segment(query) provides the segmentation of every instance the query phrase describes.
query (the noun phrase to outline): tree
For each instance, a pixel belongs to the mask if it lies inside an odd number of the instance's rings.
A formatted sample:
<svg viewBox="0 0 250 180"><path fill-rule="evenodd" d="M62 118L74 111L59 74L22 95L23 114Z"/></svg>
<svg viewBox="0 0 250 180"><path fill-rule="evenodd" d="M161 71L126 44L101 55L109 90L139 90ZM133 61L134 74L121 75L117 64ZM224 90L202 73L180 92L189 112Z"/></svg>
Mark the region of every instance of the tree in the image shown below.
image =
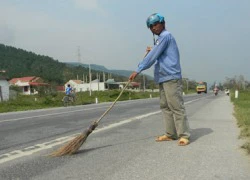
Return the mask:
<svg viewBox="0 0 250 180"><path fill-rule="evenodd" d="M226 88L231 89L246 90L248 87L249 89L250 83L247 81L246 81L243 75L238 75L240 76L235 76L232 78L226 77L225 82L223 84L224 89Z"/></svg>

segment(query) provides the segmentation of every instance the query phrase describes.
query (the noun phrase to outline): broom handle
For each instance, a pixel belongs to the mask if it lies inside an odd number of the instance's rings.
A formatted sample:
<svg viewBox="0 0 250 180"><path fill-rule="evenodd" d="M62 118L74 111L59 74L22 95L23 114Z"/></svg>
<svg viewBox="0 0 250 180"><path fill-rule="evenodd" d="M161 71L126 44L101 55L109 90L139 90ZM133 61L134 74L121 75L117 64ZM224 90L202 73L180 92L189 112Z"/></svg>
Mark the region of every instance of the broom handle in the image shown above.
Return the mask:
<svg viewBox="0 0 250 180"><path fill-rule="evenodd" d="M128 85L131 81L129 80L126 84L122 90L119 95L111 105L102 115L99 119L94 122L98 124L101 119L109 112L118 100L124 91L127 87Z"/></svg>
<svg viewBox="0 0 250 180"><path fill-rule="evenodd" d="M111 105L102 115L99 119L94 122L94 124L98 124L103 117L111 110L120 97L131 81L130 79L126 84L122 90L119 95ZM147 51L144 56L144 58L145 58L150 51Z"/></svg>

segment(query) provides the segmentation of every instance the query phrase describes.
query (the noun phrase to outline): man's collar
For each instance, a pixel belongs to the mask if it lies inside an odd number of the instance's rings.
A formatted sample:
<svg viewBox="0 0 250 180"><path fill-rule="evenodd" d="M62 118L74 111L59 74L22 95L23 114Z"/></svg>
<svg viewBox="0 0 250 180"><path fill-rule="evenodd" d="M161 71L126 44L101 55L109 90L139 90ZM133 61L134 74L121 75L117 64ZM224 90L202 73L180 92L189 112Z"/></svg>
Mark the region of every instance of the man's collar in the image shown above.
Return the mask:
<svg viewBox="0 0 250 180"><path fill-rule="evenodd" d="M166 30L167 29L163 29L159 36L157 37L161 37L162 35Z"/></svg>

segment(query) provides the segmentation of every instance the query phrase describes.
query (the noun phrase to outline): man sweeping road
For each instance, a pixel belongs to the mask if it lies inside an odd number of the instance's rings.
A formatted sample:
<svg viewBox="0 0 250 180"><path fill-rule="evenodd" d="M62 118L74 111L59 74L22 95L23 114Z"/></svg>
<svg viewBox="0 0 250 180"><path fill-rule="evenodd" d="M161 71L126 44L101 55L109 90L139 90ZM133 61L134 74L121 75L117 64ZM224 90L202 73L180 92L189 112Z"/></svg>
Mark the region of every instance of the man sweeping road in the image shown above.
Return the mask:
<svg viewBox="0 0 250 180"><path fill-rule="evenodd" d="M165 29L165 21L163 16L158 13L156 13L149 16L146 22L148 27L154 35L158 36L157 42L154 42L154 46L152 49L148 47L147 49L148 53L146 57L140 62L136 71L131 74L129 78L130 80L134 80L135 77L144 70L149 69L154 63L155 65L154 75L155 81L159 84L160 94L160 107L163 113L164 121L165 119L166 130L165 134L156 138L156 142L170 141L178 139L178 145L183 146L189 144L190 133L189 132L189 127L184 105L182 94L182 80L179 51L174 36L173 38L172 34Z"/></svg>

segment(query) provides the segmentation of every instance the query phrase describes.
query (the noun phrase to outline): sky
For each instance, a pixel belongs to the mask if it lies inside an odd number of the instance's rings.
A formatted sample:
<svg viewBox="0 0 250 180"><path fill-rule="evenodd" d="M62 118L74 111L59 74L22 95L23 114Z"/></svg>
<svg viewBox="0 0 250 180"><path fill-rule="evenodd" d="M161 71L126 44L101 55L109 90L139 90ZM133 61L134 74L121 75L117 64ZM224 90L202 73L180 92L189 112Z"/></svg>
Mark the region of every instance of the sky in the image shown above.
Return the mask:
<svg viewBox="0 0 250 180"><path fill-rule="evenodd" d="M217 83L225 81L225 77L232 78L236 76L243 75L246 80L250 80L250 30L250 13L249 9L250 5L250 0L180 0L176 1L172 0L159 0L155 1L135 0L117 1L119 0L0 0L0 43L33 52L37 54L49 56L61 62L76 62L80 61L85 64L95 64L102 65L109 69L130 70L135 70L145 53L146 46L153 46L153 39L152 34L146 26L146 20L149 15L156 12L162 14L165 18L167 30L171 32L175 38L179 47L183 77L197 81L217 82ZM153 75L153 67L143 73Z"/></svg>

